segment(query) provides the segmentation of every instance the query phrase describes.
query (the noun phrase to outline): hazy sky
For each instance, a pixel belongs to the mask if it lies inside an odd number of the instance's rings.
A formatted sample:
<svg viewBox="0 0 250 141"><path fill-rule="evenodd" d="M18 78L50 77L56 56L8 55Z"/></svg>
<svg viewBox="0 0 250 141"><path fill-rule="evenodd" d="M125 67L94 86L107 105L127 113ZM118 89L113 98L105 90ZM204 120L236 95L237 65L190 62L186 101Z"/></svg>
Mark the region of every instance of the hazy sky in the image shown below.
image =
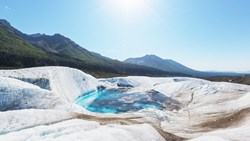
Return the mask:
<svg viewBox="0 0 250 141"><path fill-rule="evenodd" d="M97 52L105 56L116 59L123 60L129 57L139 57L148 54L154 54L166 59L172 59L192 68L200 70L241 71L250 71L250 0L0 0L0 18L7 19L13 26L26 33L43 33L51 35L55 33L59 33L70 38L78 44L91 51Z"/></svg>

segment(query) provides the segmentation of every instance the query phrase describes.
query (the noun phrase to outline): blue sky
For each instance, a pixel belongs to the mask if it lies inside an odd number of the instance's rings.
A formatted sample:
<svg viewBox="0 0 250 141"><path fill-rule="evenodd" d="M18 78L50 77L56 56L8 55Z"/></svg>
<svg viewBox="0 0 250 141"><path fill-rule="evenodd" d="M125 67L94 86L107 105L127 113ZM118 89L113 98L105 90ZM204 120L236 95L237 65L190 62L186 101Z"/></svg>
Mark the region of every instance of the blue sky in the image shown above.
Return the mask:
<svg viewBox="0 0 250 141"><path fill-rule="evenodd" d="M78 44L91 51L97 52L105 56L116 59L123 60L129 57L139 57L148 54L154 54L166 59L172 59L192 68L200 70L241 71L250 71L250 0L0 0L0 18L7 19L13 26L26 33L43 33L51 35L55 33L59 33L70 38Z"/></svg>

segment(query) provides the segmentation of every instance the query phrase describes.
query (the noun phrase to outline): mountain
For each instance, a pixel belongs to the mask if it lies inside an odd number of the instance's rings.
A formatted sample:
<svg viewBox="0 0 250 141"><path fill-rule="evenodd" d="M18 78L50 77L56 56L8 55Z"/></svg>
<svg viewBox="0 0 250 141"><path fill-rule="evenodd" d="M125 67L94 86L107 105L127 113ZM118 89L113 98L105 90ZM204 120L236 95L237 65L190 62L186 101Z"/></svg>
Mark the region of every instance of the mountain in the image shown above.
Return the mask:
<svg viewBox="0 0 250 141"><path fill-rule="evenodd" d="M63 36L64 35L56 34L51 36L43 34L34 34L30 35L23 33L10 25L8 21L4 20L0 20L0 54L1 52L0 61L0 68L22 68L26 67L49 66L66 66L80 69L97 77L125 76L130 75L158 76L188 76L184 74L168 72L153 68L131 64L126 63L111 59L89 51L83 48L68 38Z"/></svg>
<svg viewBox="0 0 250 141"><path fill-rule="evenodd" d="M77 44L68 38L63 36L64 35L57 34L51 35L53 36L38 33L30 35L23 33L15 28L11 26L11 24L7 21L2 19L0 22L1 23L6 27L11 30L15 33L34 46L40 49L46 51L44 52L59 54L63 55L82 60L87 61L93 62L97 62L103 59L101 59L87 50L81 47Z"/></svg>
<svg viewBox="0 0 250 141"><path fill-rule="evenodd" d="M104 59L100 57L93 54L87 50L83 48L68 38L63 36L64 35L56 34L55 34L51 36L43 34L44 35L35 34L33 35L26 35L22 36L23 38L29 42L34 46L43 50L47 52L53 53L60 54L74 58L81 60L86 61L93 63L95 62L95 63L100 61Z"/></svg>
<svg viewBox="0 0 250 141"><path fill-rule="evenodd" d="M26 41L7 28L2 24L0 24L0 67L17 67L30 66L30 64L35 63L38 65L42 65L47 61L49 62L47 54L43 51L34 47Z"/></svg>
<svg viewBox="0 0 250 141"><path fill-rule="evenodd" d="M163 59L155 55L146 55L146 56L138 58L130 58L125 60L124 62L134 64L145 66L156 68L162 70L171 72L175 72L187 74L195 76L199 75L200 72L197 71L189 68L179 63L169 59Z"/></svg>
<svg viewBox="0 0 250 141"><path fill-rule="evenodd" d="M227 75L231 76L238 75L243 75L238 73L224 72L206 72L194 70L183 65L175 61L168 59L163 59L155 55L146 55L146 56L138 58L130 58L125 60L124 62L138 65L151 67L159 69L165 71L174 73L178 73L190 75L196 77L203 77L216 76Z"/></svg>
<svg viewBox="0 0 250 141"><path fill-rule="evenodd" d="M70 57L64 58L66 57L59 55L61 54L54 54L46 52L40 49L35 47L27 41L26 41L21 37L14 32L13 28L9 28L9 24L8 23L6 27L6 21L4 25L0 23L0 68L22 68L26 67L45 66L56 66L60 65L65 66L69 66L73 67L80 68L83 70L84 66L88 67L88 69L96 69L92 66L90 66L84 65L84 63L76 59Z"/></svg>
<svg viewBox="0 0 250 141"><path fill-rule="evenodd" d="M250 74L250 71L247 71L243 73Z"/></svg>

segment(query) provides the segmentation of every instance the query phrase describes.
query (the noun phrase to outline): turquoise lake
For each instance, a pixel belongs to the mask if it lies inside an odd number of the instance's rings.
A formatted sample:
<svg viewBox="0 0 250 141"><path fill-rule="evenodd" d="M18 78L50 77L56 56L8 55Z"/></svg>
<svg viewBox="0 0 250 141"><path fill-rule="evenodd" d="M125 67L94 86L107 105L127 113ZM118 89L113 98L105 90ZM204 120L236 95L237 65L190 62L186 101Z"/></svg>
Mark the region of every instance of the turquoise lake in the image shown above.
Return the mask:
<svg viewBox="0 0 250 141"><path fill-rule="evenodd" d="M136 93L123 93L116 91L108 91L104 90L106 91L98 91L86 94L85 94L77 99L76 102L79 105L90 111L100 113L116 113L114 114L129 112L137 111L143 109L149 108L164 109L164 104L160 103L166 98L162 95L156 95L153 97L146 94Z"/></svg>

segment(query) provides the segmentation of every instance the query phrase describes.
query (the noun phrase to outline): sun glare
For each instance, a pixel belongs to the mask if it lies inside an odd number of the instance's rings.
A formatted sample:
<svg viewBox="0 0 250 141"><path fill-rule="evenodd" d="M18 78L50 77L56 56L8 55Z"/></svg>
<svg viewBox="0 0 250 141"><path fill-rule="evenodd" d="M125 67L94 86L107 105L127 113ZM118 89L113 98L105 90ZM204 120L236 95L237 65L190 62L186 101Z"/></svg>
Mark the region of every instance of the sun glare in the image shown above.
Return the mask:
<svg viewBox="0 0 250 141"><path fill-rule="evenodd" d="M153 8L156 2L155 0L105 0L100 9L96 10L99 11L99 12L105 9L105 11L109 11L110 12L112 16L116 16L115 20L116 19L120 19L126 23L134 22L142 19L143 18L152 16L158 18L158 20L159 20L164 23L164 21L161 17L161 16L157 14L157 13Z"/></svg>
<svg viewBox="0 0 250 141"><path fill-rule="evenodd" d="M143 12L147 11L146 6L146 1L144 0L106 0L103 5L101 9L98 10L100 10L105 9L109 11L114 15L118 16L118 18L120 18L126 23L132 21L137 18L141 16Z"/></svg>
<svg viewBox="0 0 250 141"><path fill-rule="evenodd" d="M143 4L144 0L113 0L114 6L117 6L115 7L122 9L120 10L124 10L128 12L133 12L131 11L137 10L141 8L143 8L144 2Z"/></svg>

